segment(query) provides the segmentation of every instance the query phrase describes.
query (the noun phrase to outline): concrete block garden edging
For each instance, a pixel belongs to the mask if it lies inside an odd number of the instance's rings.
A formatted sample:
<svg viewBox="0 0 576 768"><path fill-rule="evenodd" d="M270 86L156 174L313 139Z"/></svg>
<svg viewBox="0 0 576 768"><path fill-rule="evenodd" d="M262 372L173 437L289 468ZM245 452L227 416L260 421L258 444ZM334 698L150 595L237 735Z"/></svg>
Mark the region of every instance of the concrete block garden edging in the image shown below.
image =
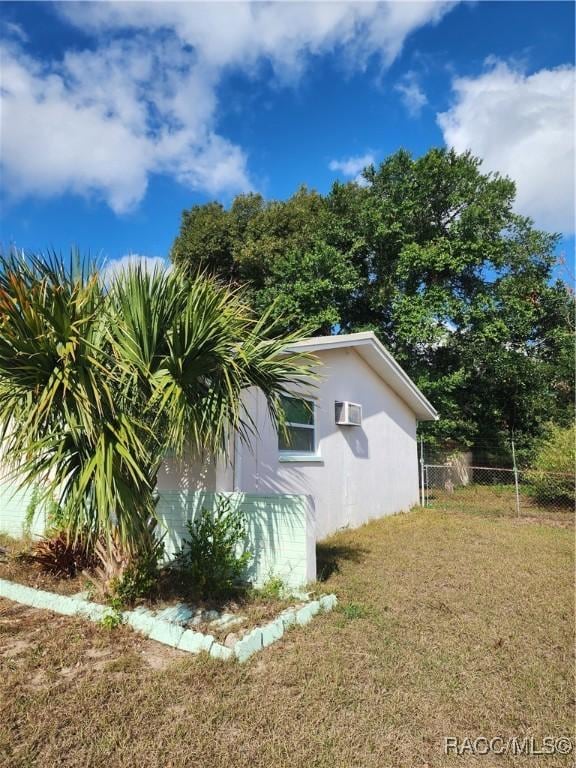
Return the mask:
<svg viewBox="0 0 576 768"><path fill-rule="evenodd" d="M271 622L253 629L236 642L232 649L215 641L213 636L185 628L176 623L156 617L145 609L121 612L122 622L151 639L182 651L193 653L208 652L211 657L226 660L234 658L243 663L255 653L279 640L290 626L308 624L317 613L332 611L338 600L333 593L310 601L301 607L285 609ZM104 617L115 614L109 607L92 602L78 596L67 596L41 590L5 580L0 578L0 596L21 604L69 616L81 616L95 622L103 621Z"/></svg>

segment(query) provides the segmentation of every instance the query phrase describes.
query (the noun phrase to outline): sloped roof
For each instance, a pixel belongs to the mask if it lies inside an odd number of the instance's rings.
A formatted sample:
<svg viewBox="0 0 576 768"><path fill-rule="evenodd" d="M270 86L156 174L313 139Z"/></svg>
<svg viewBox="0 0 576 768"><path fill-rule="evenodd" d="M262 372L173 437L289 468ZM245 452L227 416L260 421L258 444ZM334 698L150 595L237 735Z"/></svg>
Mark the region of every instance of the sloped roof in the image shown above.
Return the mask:
<svg viewBox="0 0 576 768"><path fill-rule="evenodd" d="M372 369L412 410L420 421L430 421L437 420L439 416L436 410L393 357L375 335L372 331L349 334L315 337L311 337L290 345L290 351L305 351L313 353L334 349L353 348Z"/></svg>

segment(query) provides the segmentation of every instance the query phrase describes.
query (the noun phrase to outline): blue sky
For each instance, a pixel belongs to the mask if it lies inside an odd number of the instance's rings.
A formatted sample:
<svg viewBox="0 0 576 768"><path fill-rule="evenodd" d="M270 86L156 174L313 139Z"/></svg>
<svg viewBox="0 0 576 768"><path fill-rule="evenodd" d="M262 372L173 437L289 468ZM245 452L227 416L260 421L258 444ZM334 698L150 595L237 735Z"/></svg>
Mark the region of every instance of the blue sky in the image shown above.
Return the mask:
<svg viewBox="0 0 576 768"><path fill-rule="evenodd" d="M65 252L73 245L111 260L133 253L154 257L166 256L177 230L182 209L215 198L227 204L236 193L254 188L268 197L286 198L301 182L326 192L335 178L354 178L364 161L379 161L402 146L419 155L432 146L451 145L478 153L488 170L499 170L512 176L518 183L518 211L532 216L539 226L563 233L562 249L571 254L574 246L574 6L571 2L297 3L116 3L4 3L0 4L2 41L1 242L32 250L52 247Z"/></svg>

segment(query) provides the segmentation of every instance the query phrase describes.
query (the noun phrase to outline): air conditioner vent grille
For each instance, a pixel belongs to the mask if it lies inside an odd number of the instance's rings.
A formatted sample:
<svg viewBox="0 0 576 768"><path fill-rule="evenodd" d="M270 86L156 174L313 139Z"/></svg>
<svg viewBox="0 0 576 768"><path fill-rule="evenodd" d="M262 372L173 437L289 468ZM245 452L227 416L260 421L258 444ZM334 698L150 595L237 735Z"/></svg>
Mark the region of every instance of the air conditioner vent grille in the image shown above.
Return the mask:
<svg viewBox="0 0 576 768"><path fill-rule="evenodd" d="M359 404L346 401L335 401L335 424L343 426L360 426L362 422L362 406Z"/></svg>

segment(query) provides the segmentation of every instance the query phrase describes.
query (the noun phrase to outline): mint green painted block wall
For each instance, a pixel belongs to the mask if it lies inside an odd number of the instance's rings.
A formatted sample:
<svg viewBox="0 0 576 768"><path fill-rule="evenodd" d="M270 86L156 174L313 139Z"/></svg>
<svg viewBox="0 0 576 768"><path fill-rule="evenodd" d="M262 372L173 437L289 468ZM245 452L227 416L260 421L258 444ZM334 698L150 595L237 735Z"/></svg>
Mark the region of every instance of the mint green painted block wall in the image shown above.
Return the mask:
<svg viewBox="0 0 576 768"><path fill-rule="evenodd" d="M19 539L25 532L26 513L32 497L32 490L19 490L15 483L5 481L0 483L0 532ZM38 510L33 521L30 532L33 535L42 535L45 527L45 516L42 510Z"/></svg>
<svg viewBox="0 0 576 768"><path fill-rule="evenodd" d="M173 491L161 491L157 509L158 515L165 532L166 555L169 560L180 548L187 533L186 522L193 519L202 508L212 509L218 496L227 496L245 512L248 528L248 539L247 548L254 556L247 576L254 584L261 585L272 576L280 576L289 587L299 587L315 579L315 556L311 552L311 545L314 541L314 532L311 528L312 522L308 497L301 495L273 495L263 496L252 494Z"/></svg>
<svg viewBox="0 0 576 768"><path fill-rule="evenodd" d="M300 587L315 579L315 534L309 498L303 495L275 494L264 496L252 494L233 493L219 494L201 491L192 492L164 490L160 492L157 510L162 530L165 534L166 559L171 559L180 548L187 533L186 522L190 520L204 507L213 509L217 496L225 495L231 498L234 504L239 505L245 514L248 527L248 538L247 549L254 555L247 576L254 584L261 585L272 576L280 576L289 587ZM13 483L0 483L0 531L19 539L25 532L26 514L33 492L17 490ZM45 526L45 515L40 509L36 514L30 533L34 535L43 535Z"/></svg>

